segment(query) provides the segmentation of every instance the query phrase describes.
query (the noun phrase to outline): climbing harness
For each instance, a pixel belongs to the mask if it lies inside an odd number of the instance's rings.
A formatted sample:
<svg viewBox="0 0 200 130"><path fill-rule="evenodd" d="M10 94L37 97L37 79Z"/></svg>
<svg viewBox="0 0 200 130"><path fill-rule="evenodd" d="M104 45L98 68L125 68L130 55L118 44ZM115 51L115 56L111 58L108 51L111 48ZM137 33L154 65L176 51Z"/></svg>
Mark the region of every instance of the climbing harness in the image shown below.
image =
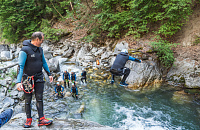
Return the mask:
<svg viewBox="0 0 200 130"><path fill-rule="evenodd" d="M34 76L27 76L27 77L22 83L23 87L23 91L26 93L30 93L29 94L33 92L34 86Z"/></svg>

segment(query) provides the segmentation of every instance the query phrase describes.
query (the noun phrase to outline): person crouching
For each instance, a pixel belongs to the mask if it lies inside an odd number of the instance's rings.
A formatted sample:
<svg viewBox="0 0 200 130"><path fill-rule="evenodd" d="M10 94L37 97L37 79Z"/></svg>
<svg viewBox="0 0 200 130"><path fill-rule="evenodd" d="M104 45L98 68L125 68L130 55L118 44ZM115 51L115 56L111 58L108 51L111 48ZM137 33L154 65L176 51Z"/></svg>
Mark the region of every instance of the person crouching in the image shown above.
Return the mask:
<svg viewBox="0 0 200 130"><path fill-rule="evenodd" d="M57 97L61 97L62 99L63 95L64 87L61 85L60 84L58 81L57 83L54 90L55 90L56 96Z"/></svg>

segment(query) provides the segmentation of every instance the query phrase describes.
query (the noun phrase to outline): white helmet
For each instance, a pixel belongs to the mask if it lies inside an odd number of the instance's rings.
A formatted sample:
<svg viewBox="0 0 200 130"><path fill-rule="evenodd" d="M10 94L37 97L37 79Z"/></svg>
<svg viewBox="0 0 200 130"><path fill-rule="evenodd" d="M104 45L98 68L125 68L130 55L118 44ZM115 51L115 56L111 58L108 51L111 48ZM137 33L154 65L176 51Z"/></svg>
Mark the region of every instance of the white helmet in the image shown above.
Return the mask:
<svg viewBox="0 0 200 130"><path fill-rule="evenodd" d="M57 82L57 86L58 85L61 83Z"/></svg>
<svg viewBox="0 0 200 130"><path fill-rule="evenodd" d="M121 52L128 53L128 50L126 49L122 49Z"/></svg>

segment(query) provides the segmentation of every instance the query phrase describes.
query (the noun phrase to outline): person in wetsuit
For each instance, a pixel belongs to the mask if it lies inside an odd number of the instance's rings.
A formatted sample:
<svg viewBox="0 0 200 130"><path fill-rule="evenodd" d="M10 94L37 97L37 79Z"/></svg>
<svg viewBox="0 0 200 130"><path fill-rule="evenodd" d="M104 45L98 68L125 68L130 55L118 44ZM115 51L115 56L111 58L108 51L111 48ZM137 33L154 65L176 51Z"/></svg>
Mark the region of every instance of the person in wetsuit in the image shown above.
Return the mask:
<svg viewBox="0 0 200 130"><path fill-rule="evenodd" d="M66 71L68 70L64 71L63 75L64 85L65 89L66 87L66 81L68 85L68 89L69 88L69 84L70 76L69 72Z"/></svg>
<svg viewBox="0 0 200 130"><path fill-rule="evenodd" d="M77 89L76 85L73 84L71 88L72 97L76 98L77 100L78 98L78 87Z"/></svg>
<svg viewBox="0 0 200 130"><path fill-rule="evenodd" d="M128 51L127 49L123 49L120 54L117 55L115 60L112 66L111 67L110 71L112 75L111 85L112 84L114 83L114 77L116 76L120 76L124 75L120 83L120 86L128 86L128 85L125 81L127 78L130 72L130 69L125 67L126 62L129 60L141 63L143 61L136 58L134 58L128 55Z"/></svg>
<svg viewBox="0 0 200 130"><path fill-rule="evenodd" d="M63 95L64 87L61 85L60 84L58 81L54 89L56 94L56 97L63 97Z"/></svg>
<svg viewBox="0 0 200 130"><path fill-rule="evenodd" d="M83 79L84 81L85 79L85 83L87 83L86 78L86 72L83 67L81 75L82 77L81 78L81 82L84 83Z"/></svg>
<svg viewBox="0 0 200 130"><path fill-rule="evenodd" d="M23 46L19 54L19 72L18 74L16 84L17 82L17 89L20 91L24 90L25 103L25 107L26 117L27 115L26 123L22 127L27 128L31 127L32 120L31 111L31 107L32 93L26 93L23 86L22 87L21 81L22 81L28 78L26 77L33 77L32 83L34 86L35 95L36 99L36 105L39 117L38 126L46 125L50 125L54 121L45 119L43 111L43 99L44 83L42 69L43 67L49 77L51 83L53 81L53 77L52 77L46 61L44 55L43 50L41 47L42 42L43 44L44 38L44 34L41 32L34 32L31 37L31 40L27 40L23 41ZM22 79L23 76L23 80Z"/></svg>
<svg viewBox="0 0 200 130"><path fill-rule="evenodd" d="M71 75L71 80L72 84L74 84L75 86L76 80L76 76L75 72L72 72Z"/></svg>

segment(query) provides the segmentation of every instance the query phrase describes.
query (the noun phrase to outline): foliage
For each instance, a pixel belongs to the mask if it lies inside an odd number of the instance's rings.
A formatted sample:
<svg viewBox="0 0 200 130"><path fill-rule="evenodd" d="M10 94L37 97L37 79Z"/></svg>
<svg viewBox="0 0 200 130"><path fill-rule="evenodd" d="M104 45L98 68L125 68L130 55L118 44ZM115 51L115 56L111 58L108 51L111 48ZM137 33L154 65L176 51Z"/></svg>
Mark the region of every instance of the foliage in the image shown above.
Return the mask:
<svg viewBox="0 0 200 130"><path fill-rule="evenodd" d="M59 17L60 15L65 13L65 10L62 8L60 8L60 1L65 1L63 0L41 0L43 1L35 0L0 0L0 19L2 38L6 38L9 42L14 43L18 42L21 38L26 37L30 37L32 33L39 30L40 28L41 23L42 19L46 19L50 20L54 17ZM60 14L57 13L59 12Z"/></svg>
<svg viewBox="0 0 200 130"><path fill-rule="evenodd" d="M196 35L195 37L195 41L193 43L194 45L198 45L200 42L200 37Z"/></svg>
<svg viewBox="0 0 200 130"><path fill-rule="evenodd" d="M11 70L8 75L13 79L17 78L17 71L13 70Z"/></svg>
<svg viewBox="0 0 200 130"><path fill-rule="evenodd" d="M14 87L16 84L14 81L11 85L11 87Z"/></svg>
<svg viewBox="0 0 200 130"><path fill-rule="evenodd" d="M48 20L44 19L42 19L42 23L41 24L40 29L45 35L45 39L52 40L59 40L60 39L62 35L60 35L64 32L62 31L64 30L60 29L51 28L51 25Z"/></svg>
<svg viewBox="0 0 200 130"><path fill-rule="evenodd" d="M192 12L191 7L192 0L157 0L159 1L151 0L96 0L94 8L101 10L101 12L95 15L94 18L98 20L97 25L101 25L99 30L109 33L106 35L109 37L113 37L118 38L124 35L124 31L125 31L125 35L134 35L135 38L139 37L143 34L149 31L151 23L156 23L156 22L160 23L160 26L156 33L167 37L172 35L176 33L188 18L188 17L191 13ZM102 33L100 32L93 32L96 33Z"/></svg>
<svg viewBox="0 0 200 130"><path fill-rule="evenodd" d="M175 59L174 58L174 54L172 48L177 46L179 44L175 43L169 43L168 41L164 40L163 41L160 37L157 41L151 42L152 48L153 46L153 52L154 50L157 54L161 63L163 64L163 66L168 68L172 66Z"/></svg>

